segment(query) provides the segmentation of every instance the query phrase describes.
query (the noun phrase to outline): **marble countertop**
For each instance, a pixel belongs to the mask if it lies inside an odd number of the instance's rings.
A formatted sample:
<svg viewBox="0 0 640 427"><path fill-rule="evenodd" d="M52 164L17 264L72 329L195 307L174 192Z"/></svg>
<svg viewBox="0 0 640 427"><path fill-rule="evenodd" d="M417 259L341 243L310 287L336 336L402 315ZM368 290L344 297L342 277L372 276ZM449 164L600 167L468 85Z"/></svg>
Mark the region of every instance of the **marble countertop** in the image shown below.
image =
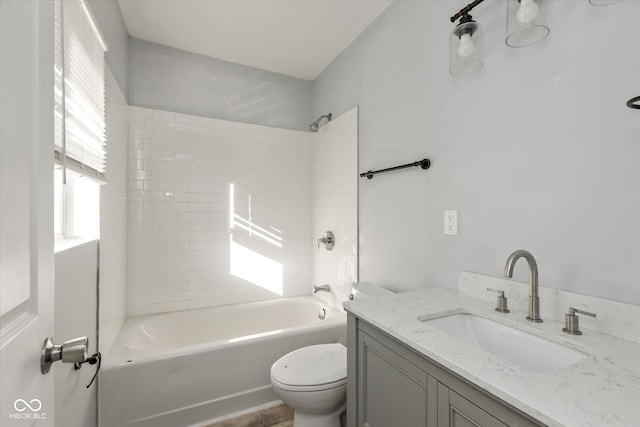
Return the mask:
<svg viewBox="0 0 640 427"><path fill-rule="evenodd" d="M496 312L493 304L443 288L433 288L398 294L383 298L370 298L346 302L344 306L347 311L378 328L403 343L532 417L550 426L640 427L640 344L583 329L583 335L571 336L562 332L563 322L545 319L544 323L532 323L525 320L527 313L516 310L504 314ZM574 364L551 373L533 372L456 339L418 320L418 317L455 312L460 309L529 332L587 353L589 357Z"/></svg>

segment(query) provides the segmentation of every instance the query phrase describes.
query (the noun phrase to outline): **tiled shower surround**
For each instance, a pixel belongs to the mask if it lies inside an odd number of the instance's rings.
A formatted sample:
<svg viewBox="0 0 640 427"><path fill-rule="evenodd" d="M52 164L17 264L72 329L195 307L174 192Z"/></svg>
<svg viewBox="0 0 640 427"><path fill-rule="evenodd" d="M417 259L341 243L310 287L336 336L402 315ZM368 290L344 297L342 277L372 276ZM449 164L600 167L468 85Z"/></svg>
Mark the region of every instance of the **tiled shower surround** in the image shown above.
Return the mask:
<svg viewBox="0 0 640 427"><path fill-rule="evenodd" d="M127 243L127 222L128 210L127 201L128 127L129 107L125 97L110 69L107 66L105 87L106 97L106 135L108 143L108 153L106 166L107 184L100 188L100 284L99 313L100 349L103 353L111 347L126 317Z"/></svg>
<svg viewBox="0 0 640 427"><path fill-rule="evenodd" d="M312 152L310 133L213 119L130 106L129 127L129 218L127 315L131 316L256 301L284 296L309 295L311 282Z"/></svg>

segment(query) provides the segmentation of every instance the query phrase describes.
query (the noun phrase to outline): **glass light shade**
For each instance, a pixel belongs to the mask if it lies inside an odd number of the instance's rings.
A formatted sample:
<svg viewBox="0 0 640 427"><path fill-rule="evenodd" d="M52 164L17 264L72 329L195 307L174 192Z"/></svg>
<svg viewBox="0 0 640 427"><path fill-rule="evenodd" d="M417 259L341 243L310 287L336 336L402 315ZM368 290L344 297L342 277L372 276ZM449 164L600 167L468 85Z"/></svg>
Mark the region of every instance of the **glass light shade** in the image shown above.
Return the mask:
<svg viewBox="0 0 640 427"><path fill-rule="evenodd" d="M479 70L483 65L482 59L483 51L483 47L482 26L473 21L458 24L450 34L450 63L449 72L454 75L469 74Z"/></svg>
<svg viewBox="0 0 640 427"><path fill-rule="evenodd" d="M506 44L511 47L523 47L530 46L539 42L548 36L550 31L545 22L544 11L542 6L543 0L507 0L507 11Z"/></svg>
<svg viewBox="0 0 640 427"><path fill-rule="evenodd" d="M603 6L619 2L620 0L589 0L589 3L595 6Z"/></svg>

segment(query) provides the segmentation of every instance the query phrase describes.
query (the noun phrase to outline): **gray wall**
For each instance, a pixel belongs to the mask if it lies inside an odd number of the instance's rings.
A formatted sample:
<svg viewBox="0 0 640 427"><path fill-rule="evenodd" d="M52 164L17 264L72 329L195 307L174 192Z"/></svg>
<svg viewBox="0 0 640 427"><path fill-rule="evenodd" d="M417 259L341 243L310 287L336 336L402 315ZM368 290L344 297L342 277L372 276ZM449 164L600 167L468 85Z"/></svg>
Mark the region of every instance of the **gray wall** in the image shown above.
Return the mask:
<svg viewBox="0 0 640 427"><path fill-rule="evenodd" d="M176 49L131 37L129 47L129 83L128 100L131 105L234 121L299 130L307 130L310 123L311 82Z"/></svg>
<svg viewBox="0 0 640 427"><path fill-rule="evenodd" d="M127 72L128 50L128 33L118 4L116 0L88 0L88 4L98 23L108 46L108 51L106 55L106 61L112 72L122 91L126 94L128 89Z"/></svg>
<svg viewBox="0 0 640 427"><path fill-rule="evenodd" d="M360 104L359 161L361 170L382 168L429 157L433 163L429 171L409 170L359 180L360 280L376 282L400 291L433 286L457 287L457 271L466 270L500 277L509 254L516 249L529 249L538 259L541 285L638 304L640 296L640 113L623 105L628 98L640 94L640 46L640 1L626 1L605 7L592 7L587 1L557 0L545 3L552 35L537 46L515 50L504 46L504 2L491 0L479 5L472 16L485 27L485 68L470 76L455 77L448 74L448 35L454 26L447 19L467 2L449 1L404 1L396 2L319 76L312 86L312 117L331 111L335 115ZM459 235L443 235L443 210L458 209ZM526 262L516 266L516 279L527 281Z"/></svg>

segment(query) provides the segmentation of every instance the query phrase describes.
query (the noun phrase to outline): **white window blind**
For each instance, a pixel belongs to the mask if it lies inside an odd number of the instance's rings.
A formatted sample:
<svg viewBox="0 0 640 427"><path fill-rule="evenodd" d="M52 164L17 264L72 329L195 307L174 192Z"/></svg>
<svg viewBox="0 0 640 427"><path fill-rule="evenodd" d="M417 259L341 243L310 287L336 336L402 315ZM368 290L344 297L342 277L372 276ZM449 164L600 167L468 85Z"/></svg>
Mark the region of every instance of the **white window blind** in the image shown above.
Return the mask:
<svg viewBox="0 0 640 427"><path fill-rule="evenodd" d="M56 136L54 152L57 163L98 180L104 182L106 155L105 124L105 58L106 46L86 4L81 0L65 0L56 2L55 61L55 94Z"/></svg>

